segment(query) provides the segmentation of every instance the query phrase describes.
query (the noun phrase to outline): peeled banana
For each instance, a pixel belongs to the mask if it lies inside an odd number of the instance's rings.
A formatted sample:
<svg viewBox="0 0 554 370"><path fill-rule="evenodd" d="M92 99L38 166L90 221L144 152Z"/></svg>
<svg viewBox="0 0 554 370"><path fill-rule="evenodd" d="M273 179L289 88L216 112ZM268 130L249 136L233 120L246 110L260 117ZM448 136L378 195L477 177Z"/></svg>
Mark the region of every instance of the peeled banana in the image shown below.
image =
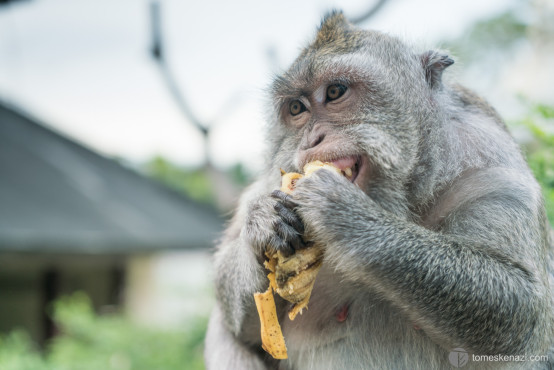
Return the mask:
<svg viewBox="0 0 554 370"><path fill-rule="evenodd" d="M307 307L318 271L321 267L323 256L323 250L316 245L312 245L305 248L297 250L290 256L286 257L279 251L272 253L266 253L267 260L264 264L265 268L270 271L268 277L270 283L266 292L254 295L261 323L262 348L276 359L287 359L286 346L278 320L272 292L274 291L286 300L294 304L289 312L289 320L294 320L298 313L302 313L303 309ZM304 175L297 173L282 173L281 184L281 191L292 195L297 181L304 176L308 177L317 170L325 168L341 174L341 170L329 163L324 163L320 161L315 161L307 164L304 168Z"/></svg>

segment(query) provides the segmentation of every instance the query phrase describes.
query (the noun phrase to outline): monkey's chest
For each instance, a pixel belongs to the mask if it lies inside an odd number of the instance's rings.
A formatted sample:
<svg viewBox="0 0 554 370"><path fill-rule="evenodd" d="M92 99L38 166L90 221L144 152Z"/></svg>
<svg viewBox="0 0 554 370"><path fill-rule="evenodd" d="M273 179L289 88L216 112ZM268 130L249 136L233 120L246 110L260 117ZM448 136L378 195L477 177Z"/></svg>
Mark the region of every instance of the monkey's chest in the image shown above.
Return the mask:
<svg viewBox="0 0 554 370"><path fill-rule="evenodd" d="M316 282L308 308L292 322L287 316L281 323L286 343L289 358L279 362L279 369L342 369L346 364L353 369L391 369L412 368L406 364L418 363L425 364L418 368L446 368L447 364L436 366L447 358L434 342L432 343L422 330L416 330L396 309L380 299L374 294L356 286L338 282L338 277L330 275Z"/></svg>
<svg viewBox="0 0 554 370"><path fill-rule="evenodd" d="M418 354L423 346L430 346L430 350L434 348L434 344L430 343L422 331L414 330L413 326L396 309L377 297L376 294L356 285L343 282L331 269L324 265L317 278L307 310L292 321L286 316L281 323L290 359L282 362L282 369L293 369L312 368L323 369L342 368L345 360L354 368L382 368L384 363L390 363L390 358L402 358L408 353ZM386 361L379 356L386 354ZM367 365L373 363L373 367Z"/></svg>

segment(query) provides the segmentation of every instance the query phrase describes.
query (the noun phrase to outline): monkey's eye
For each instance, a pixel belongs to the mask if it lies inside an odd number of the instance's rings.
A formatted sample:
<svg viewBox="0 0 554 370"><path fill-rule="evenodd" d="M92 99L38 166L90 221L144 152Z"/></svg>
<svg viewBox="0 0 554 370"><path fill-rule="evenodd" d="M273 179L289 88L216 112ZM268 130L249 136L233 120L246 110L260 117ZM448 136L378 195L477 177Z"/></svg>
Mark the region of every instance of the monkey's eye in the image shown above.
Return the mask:
<svg viewBox="0 0 554 370"><path fill-rule="evenodd" d="M290 102L289 107L290 114L293 116L295 116L307 110L304 104L299 100L294 100Z"/></svg>
<svg viewBox="0 0 554 370"><path fill-rule="evenodd" d="M335 100L339 98L346 92L347 88L347 87L341 84L334 84L329 86L328 87L326 93L327 101L331 101Z"/></svg>

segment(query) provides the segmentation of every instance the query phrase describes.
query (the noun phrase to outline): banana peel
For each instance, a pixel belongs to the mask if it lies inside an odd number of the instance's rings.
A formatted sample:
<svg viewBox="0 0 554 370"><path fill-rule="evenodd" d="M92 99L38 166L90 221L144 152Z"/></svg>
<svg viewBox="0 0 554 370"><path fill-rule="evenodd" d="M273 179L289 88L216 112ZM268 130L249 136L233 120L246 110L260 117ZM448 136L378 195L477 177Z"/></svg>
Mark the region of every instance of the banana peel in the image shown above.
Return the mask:
<svg viewBox="0 0 554 370"><path fill-rule="evenodd" d="M274 299L272 286L270 285L265 293L255 293L254 297L261 325L262 348L274 358L277 359L286 359L288 356L285 342L278 319L276 311L276 307Z"/></svg>

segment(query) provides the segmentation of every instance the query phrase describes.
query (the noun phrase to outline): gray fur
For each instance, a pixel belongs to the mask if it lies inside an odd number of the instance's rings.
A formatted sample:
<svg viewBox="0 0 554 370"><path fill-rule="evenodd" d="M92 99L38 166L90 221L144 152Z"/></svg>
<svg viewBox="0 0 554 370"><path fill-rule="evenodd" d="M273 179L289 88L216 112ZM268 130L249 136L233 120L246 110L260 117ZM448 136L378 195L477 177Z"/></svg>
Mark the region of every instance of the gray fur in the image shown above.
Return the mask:
<svg viewBox="0 0 554 370"><path fill-rule="evenodd" d="M215 256L218 307L213 313L206 341L206 361L209 368L352 369L451 369L447 354L458 346L473 354L554 355L554 307L552 297L552 245L540 190L521 154L496 112L487 103L460 85L442 83L442 72L452 61L440 52L417 53L393 36L353 28L340 13L332 13L323 23L314 42L305 49L287 72L276 80L272 88L273 106L268 133L270 145L266 172L244 195L239 208ZM268 284L262 264L265 248L282 248L297 237L291 228L278 227L280 223L291 224L274 210L279 201L269 194L279 187L279 168L298 172L304 163L316 159L328 160L360 154L367 158L365 176L356 184L324 170L298 182L293 198L297 205L295 212L305 227L304 238L325 247L325 261L316 281L308 311L291 322L285 314L289 304L277 297L278 309L290 359L277 362L260 350L259 324L252 293L265 290ZM320 102L326 86L333 83L347 84L351 95L338 105ZM548 368L553 365L545 362L469 363L465 368ZM300 98L308 105L308 113L293 119L286 114L287 101ZM335 321L335 313L346 303L350 310L346 322ZM322 143L312 147L314 131L326 138Z"/></svg>

